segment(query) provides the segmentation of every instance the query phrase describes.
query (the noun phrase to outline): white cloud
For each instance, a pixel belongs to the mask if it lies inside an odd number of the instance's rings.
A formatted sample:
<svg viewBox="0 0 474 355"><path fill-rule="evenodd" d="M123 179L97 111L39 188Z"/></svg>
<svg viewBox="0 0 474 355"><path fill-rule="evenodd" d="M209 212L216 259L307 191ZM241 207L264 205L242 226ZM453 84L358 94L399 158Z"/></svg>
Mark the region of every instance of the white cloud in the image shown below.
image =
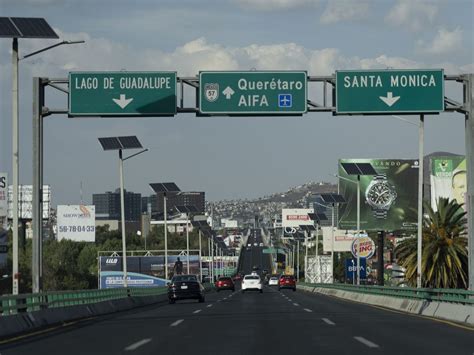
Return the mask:
<svg viewBox="0 0 474 355"><path fill-rule="evenodd" d="M453 53L453 52L462 48L463 32L459 27L451 31L443 28L439 30L437 34L434 38L430 44L425 44L422 40L418 41L417 45L419 51L429 54L437 54L435 55L448 54Z"/></svg>
<svg viewBox="0 0 474 355"><path fill-rule="evenodd" d="M314 6L319 4L320 0L235 0L242 8L255 10L266 11L272 11L288 9L293 9L303 7Z"/></svg>
<svg viewBox="0 0 474 355"><path fill-rule="evenodd" d="M391 9L385 19L389 23L393 25L408 29L415 32L422 30L425 26L433 24L434 21L438 14L438 6L434 1L416 0L399 0L397 4Z"/></svg>
<svg viewBox="0 0 474 355"><path fill-rule="evenodd" d="M354 20L360 20L365 18L368 16L370 8L369 7L369 2L363 1L342 0L338 1L329 1L326 8L320 18L320 22L323 24L331 24L343 21Z"/></svg>

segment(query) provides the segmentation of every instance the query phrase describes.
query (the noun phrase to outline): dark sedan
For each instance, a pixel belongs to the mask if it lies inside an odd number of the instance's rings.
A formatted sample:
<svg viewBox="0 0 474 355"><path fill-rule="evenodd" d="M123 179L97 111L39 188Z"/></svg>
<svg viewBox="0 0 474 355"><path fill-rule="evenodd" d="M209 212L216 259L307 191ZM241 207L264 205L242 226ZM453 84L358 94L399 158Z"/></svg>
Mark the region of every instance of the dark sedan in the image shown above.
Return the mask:
<svg viewBox="0 0 474 355"><path fill-rule="evenodd" d="M169 303L174 304L176 300L187 299L197 299L201 302L205 302L205 291L204 287L198 280L197 275L177 275L172 278L170 283L168 285L168 295Z"/></svg>

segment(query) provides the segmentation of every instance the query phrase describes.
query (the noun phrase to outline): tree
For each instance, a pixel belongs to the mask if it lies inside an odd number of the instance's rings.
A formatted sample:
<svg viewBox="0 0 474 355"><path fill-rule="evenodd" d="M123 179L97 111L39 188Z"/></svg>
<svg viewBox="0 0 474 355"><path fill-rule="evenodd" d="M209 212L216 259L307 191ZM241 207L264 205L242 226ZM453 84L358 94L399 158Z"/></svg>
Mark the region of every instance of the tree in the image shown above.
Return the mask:
<svg viewBox="0 0 474 355"><path fill-rule="evenodd" d="M468 258L465 215L462 206L455 201L440 197L437 203L437 212L433 210L429 204L425 203L424 207L427 214L423 217L422 256L422 286L433 288L468 288ZM417 240L415 236L401 242L395 250L400 264L407 269L406 278L411 287L416 285L417 261Z"/></svg>

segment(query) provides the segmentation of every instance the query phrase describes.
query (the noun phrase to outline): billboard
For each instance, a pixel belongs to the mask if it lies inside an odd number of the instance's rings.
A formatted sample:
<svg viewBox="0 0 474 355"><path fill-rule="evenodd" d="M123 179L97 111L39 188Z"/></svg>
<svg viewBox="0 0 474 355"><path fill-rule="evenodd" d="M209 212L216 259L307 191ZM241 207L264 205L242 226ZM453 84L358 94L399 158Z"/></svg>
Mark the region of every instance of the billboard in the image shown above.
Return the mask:
<svg viewBox="0 0 474 355"><path fill-rule="evenodd" d="M440 197L443 197L456 200L459 204L464 204L467 191L467 182L466 159L464 156L434 156L430 158L430 178L431 206L436 212L437 208L436 203Z"/></svg>
<svg viewBox="0 0 474 355"><path fill-rule="evenodd" d="M365 259L370 259L375 253L375 249L376 249L374 241L369 237L368 236L364 237L361 236L360 238L356 239L354 239L351 246L351 250L352 254L356 259L359 255L359 257Z"/></svg>
<svg viewBox="0 0 474 355"><path fill-rule="evenodd" d="M19 202L18 207L18 214L20 219L32 219L32 212L33 206L32 202L33 196L33 185L19 185L18 190L18 198ZM43 211L42 215L43 219L47 220L50 216L51 198L51 189L49 185L43 185ZM8 218L11 219L13 218L13 213L12 209L13 201L13 188L11 184L8 188Z"/></svg>
<svg viewBox="0 0 474 355"><path fill-rule="evenodd" d="M57 239L60 240L65 239L77 241L95 242L95 206L91 205L86 206L84 205L57 205Z"/></svg>
<svg viewBox="0 0 474 355"><path fill-rule="evenodd" d="M334 227L334 252L347 252L351 251L352 242L355 238L356 231L350 230L341 230ZM331 239L332 235L331 230L332 227L322 227L323 239L323 250L326 254L326 252L331 252ZM367 236L367 234L361 233L361 236Z"/></svg>
<svg viewBox="0 0 474 355"><path fill-rule="evenodd" d="M127 278L134 287L143 287L164 286L168 280L164 277L165 273L164 256L127 256ZM99 256L99 270L100 288L108 288L123 287L123 265L121 256ZM187 272L187 259L186 255L168 255L168 266L170 274L168 278L172 278L173 268L174 264L179 256L183 264L183 271ZM199 275L199 255L189 255L190 265L190 274Z"/></svg>
<svg viewBox="0 0 474 355"><path fill-rule="evenodd" d="M340 163L371 163L378 175L360 175L360 230L411 231L416 230L417 224L418 171L418 160L388 159L340 159L339 164L339 190L348 203L339 206L339 221L338 228L343 229L356 229L357 225L357 175L348 175L342 167Z"/></svg>
<svg viewBox="0 0 474 355"><path fill-rule="evenodd" d="M0 173L0 217L5 217L7 216L8 206L8 187L7 174L5 173Z"/></svg>
<svg viewBox="0 0 474 355"><path fill-rule="evenodd" d="M308 213L312 213L315 211L311 208L312 209L282 209L282 227L299 227L299 225L313 225L313 221L309 218Z"/></svg>
<svg viewBox="0 0 474 355"><path fill-rule="evenodd" d="M357 259L346 259L345 262L345 269L346 279L350 279L353 283L357 278ZM367 275L366 259L361 258L359 262L360 276L361 279L366 279Z"/></svg>

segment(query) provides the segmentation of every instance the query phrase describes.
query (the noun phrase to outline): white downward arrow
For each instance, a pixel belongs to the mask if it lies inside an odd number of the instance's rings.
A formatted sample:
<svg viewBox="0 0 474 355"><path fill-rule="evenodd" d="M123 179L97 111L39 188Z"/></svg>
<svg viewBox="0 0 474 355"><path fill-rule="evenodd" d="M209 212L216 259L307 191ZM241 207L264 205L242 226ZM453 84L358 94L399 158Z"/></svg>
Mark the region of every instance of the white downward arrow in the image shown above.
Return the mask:
<svg viewBox="0 0 474 355"><path fill-rule="evenodd" d="M390 107L397 102L400 98L400 96L397 96L393 97L393 93L391 92L387 92L387 96L386 97L380 96L379 98Z"/></svg>
<svg viewBox="0 0 474 355"><path fill-rule="evenodd" d="M116 98L111 99L121 108L124 109L129 103L133 101L133 98L126 99L126 95L124 94L120 94L120 99L114 99Z"/></svg>
<svg viewBox="0 0 474 355"><path fill-rule="evenodd" d="M228 85L222 93L226 96L226 99L230 99L233 94L235 93L233 89L229 86Z"/></svg>

